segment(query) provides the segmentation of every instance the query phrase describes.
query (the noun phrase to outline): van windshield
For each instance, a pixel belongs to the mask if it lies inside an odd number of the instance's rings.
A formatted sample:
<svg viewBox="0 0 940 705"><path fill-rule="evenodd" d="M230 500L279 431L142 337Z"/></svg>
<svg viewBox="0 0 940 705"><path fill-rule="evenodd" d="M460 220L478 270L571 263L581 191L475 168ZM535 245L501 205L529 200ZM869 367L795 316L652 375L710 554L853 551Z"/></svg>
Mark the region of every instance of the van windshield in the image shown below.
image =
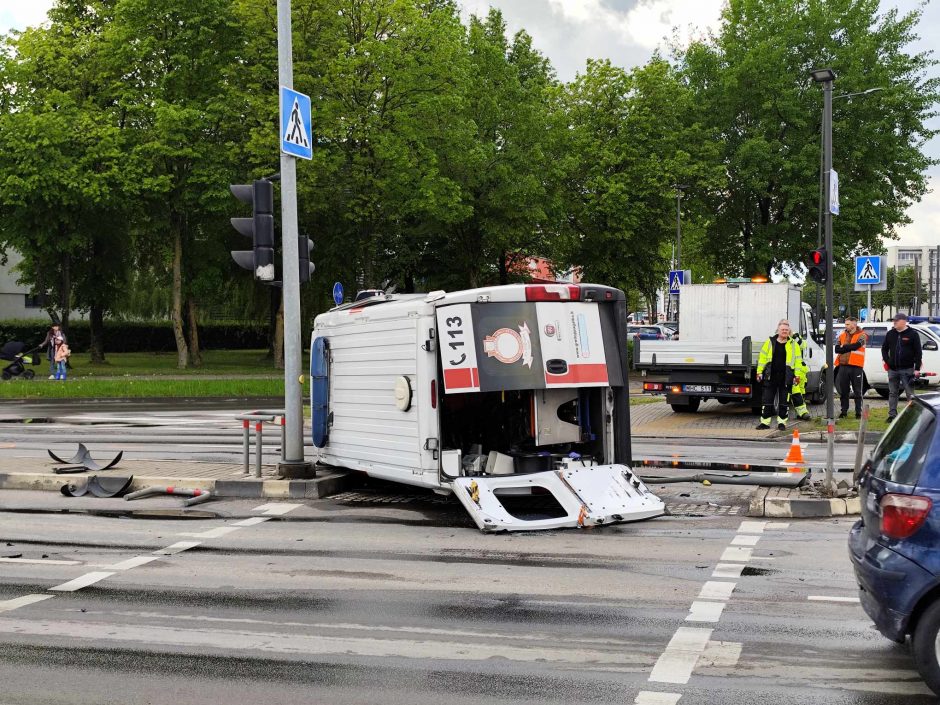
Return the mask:
<svg viewBox="0 0 940 705"><path fill-rule="evenodd" d="M901 413L885 434L873 452L871 460L871 472L873 476L890 482L916 486L936 429L935 416L932 410L920 403L912 403Z"/></svg>

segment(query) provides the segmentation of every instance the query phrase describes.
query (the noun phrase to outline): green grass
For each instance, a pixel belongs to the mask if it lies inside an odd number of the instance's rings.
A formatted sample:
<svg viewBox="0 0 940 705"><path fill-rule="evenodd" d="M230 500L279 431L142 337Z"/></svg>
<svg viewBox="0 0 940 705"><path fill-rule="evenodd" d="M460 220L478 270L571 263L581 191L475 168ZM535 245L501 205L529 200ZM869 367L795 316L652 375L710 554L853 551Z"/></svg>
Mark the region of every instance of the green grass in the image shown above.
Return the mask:
<svg viewBox="0 0 940 705"><path fill-rule="evenodd" d="M123 380L70 379L64 382L37 379L30 381L18 378L0 383L0 399L147 398L173 397L178 398L242 398L283 396L283 379L242 379L222 380L193 378L184 380L169 380L133 378Z"/></svg>
<svg viewBox="0 0 940 705"><path fill-rule="evenodd" d="M867 431L876 432L882 432L886 430L890 424L887 419L888 409L885 407L870 408L870 415L867 427ZM844 419L837 419L836 426L836 431L855 431L859 430L860 420L854 418L854 412L850 411L849 416ZM825 418L815 417L812 422L814 430L825 430ZM899 404L899 408L903 408L903 401Z"/></svg>
<svg viewBox="0 0 940 705"><path fill-rule="evenodd" d="M664 402L666 397L660 396L634 396L630 395L630 406L643 405L653 403Z"/></svg>
<svg viewBox="0 0 940 705"><path fill-rule="evenodd" d="M92 364L85 353L72 355L70 362L72 369L69 376L77 379L111 376L145 377L218 375L275 376L284 374L281 370L276 369L271 361L266 360L266 350L209 350L203 352L203 365L198 368L178 369L176 351L154 353L106 353L106 364ZM43 358L41 364L33 368L39 376L48 371L48 362Z"/></svg>

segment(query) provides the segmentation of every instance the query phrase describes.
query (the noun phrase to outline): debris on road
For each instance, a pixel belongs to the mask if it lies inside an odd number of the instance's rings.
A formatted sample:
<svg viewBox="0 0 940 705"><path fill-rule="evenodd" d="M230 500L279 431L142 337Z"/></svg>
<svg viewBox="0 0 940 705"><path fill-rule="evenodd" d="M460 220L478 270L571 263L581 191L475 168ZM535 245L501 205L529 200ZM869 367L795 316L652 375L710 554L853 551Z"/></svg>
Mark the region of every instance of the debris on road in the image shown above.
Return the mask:
<svg viewBox="0 0 940 705"><path fill-rule="evenodd" d="M88 494L100 498L111 498L121 496L128 491L133 480L133 476L121 477L104 477L92 476L83 481L79 481L63 485L60 490L63 495L70 497L80 497Z"/></svg>
<svg viewBox="0 0 940 705"><path fill-rule="evenodd" d="M98 472L107 470L117 465L123 455L123 451L121 451L108 463L104 466L99 465L91 456L90 451L83 443L79 443L78 449L76 453L70 460L66 461L58 456L50 450L46 451L54 461L64 466L52 469L54 473L59 474L88 471L89 472Z"/></svg>
<svg viewBox="0 0 940 705"><path fill-rule="evenodd" d="M185 496L189 498L184 501L184 506L191 506L208 501L212 498L212 493L208 490L196 488L195 489L183 488L172 486L150 486L125 495L125 500L134 500L150 496L165 494L177 496Z"/></svg>

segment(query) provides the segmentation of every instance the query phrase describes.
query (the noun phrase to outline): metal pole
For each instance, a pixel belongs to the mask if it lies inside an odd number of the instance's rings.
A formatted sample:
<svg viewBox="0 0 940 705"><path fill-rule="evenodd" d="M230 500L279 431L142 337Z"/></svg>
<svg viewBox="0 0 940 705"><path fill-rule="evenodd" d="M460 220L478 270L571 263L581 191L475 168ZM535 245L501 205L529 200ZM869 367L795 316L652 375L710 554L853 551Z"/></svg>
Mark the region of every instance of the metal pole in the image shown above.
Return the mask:
<svg viewBox="0 0 940 705"><path fill-rule="evenodd" d="M676 270L681 272L681 201L682 193L681 188L677 185L676 187L677 191L676 195L677 203L677 231L676 254ZM680 299L677 293L675 304L675 320L678 321L679 315Z"/></svg>
<svg viewBox="0 0 940 705"><path fill-rule="evenodd" d="M256 421L255 426L255 471L254 475L257 479L262 477L262 462L263 440L263 421Z"/></svg>
<svg viewBox="0 0 940 705"><path fill-rule="evenodd" d="M867 287L867 309L866 322L871 322L873 318L872 313L872 295L873 285L869 284Z"/></svg>
<svg viewBox="0 0 940 705"><path fill-rule="evenodd" d="M301 375L301 323L297 210L296 179L296 158L282 153L280 157L282 221L282 269L284 305L284 329L286 442L282 451L283 464L304 467L303 426L303 383ZM278 71L280 85L293 89L291 14L290 0L277 0L278 44Z"/></svg>
<svg viewBox="0 0 940 705"><path fill-rule="evenodd" d="M824 173L825 177L824 196L824 230L827 272L826 291L826 327L825 331L826 363L826 390L827 450L825 474L825 486L827 491L831 491L833 484L834 450L834 359L833 324L833 274L831 191L832 152L832 102L833 80L827 80L823 84L824 100Z"/></svg>
<svg viewBox="0 0 940 705"><path fill-rule="evenodd" d="M249 429L250 423L246 418L243 422L243 474L247 476L250 474L250 455L249 451L250 437L250 433Z"/></svg>

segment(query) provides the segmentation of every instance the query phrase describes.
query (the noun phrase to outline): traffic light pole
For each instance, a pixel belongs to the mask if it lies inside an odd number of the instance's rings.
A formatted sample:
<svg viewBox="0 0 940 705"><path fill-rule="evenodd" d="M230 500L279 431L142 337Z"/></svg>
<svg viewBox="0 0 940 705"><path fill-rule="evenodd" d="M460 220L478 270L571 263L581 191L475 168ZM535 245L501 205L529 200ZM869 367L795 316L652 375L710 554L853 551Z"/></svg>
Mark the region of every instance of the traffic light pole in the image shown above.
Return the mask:
<svg viewBox="0 0 940 705"><path fill-rule="evenodd" d="M826 358L826 374L825 378L826 392L827 453L826 457L825 478L826 491L832 490L833 484L834 448L834 371L833 308L833 276L831 190L832 162L832 104L833 80L823 82L824 104L823 130L825 183L824 190L824 233L826 256L826 321L825 336Z"/></svg>
<svg viewBox="0 0 940 705"><path fill-rule="evenodd" d="M282 474L295 477L307 474L310 466L304 459L303 430L303 394L300 292L297 207L296 178L296 158L282 153L280 157L282 223L282 259L284 310L285 398L286 432L280 470ZM290 0L277 0L278 56L279 85L293 89L292 43Z"/></svg>

